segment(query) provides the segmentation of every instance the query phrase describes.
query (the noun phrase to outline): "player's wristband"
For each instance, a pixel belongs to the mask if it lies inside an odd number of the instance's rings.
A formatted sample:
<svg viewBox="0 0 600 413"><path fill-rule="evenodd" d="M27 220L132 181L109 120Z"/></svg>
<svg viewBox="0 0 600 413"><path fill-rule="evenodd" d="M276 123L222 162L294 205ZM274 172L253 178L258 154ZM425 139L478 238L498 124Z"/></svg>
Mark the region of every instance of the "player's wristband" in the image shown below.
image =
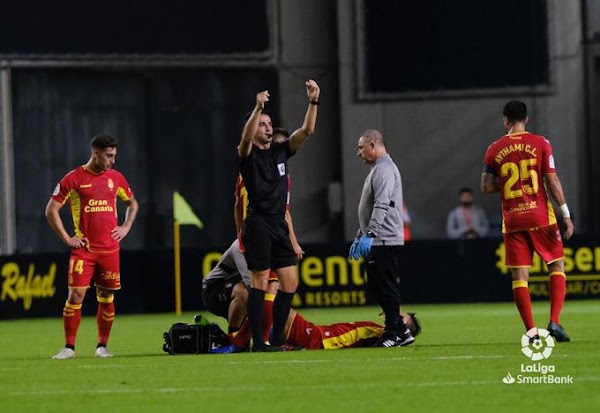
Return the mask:
<svg viewBox="0 0 600 413"><path fill-rule="evenodd" d="M568 217L570 218L570 212L568 207L566 203L561 205L560 206L561 213L564 219Z"/></svg>
<svg viewBox="0 0 600 413"><path fill-rule="evenodd" d="M311 105L318 105L321 103L317 100L310 100L309 103Z"/></svg>

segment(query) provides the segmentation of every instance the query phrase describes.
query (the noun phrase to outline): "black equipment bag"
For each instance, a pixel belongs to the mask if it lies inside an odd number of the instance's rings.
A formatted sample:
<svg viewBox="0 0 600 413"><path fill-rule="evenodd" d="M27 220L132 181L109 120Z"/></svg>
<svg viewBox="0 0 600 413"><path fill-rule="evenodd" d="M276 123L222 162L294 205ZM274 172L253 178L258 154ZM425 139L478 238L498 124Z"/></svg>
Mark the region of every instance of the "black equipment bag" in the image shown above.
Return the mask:
<svg viewBox="0 0 600 413"><path fill-rule="evenodd" d="M222 345L229 344L229 340L227 336L216 323L210 323L205 325L182 323L175 323L170 327L169 331L163 333L164 342L163 347L163 351L172 354L201 354L210 353L211 350Z"/></svg>

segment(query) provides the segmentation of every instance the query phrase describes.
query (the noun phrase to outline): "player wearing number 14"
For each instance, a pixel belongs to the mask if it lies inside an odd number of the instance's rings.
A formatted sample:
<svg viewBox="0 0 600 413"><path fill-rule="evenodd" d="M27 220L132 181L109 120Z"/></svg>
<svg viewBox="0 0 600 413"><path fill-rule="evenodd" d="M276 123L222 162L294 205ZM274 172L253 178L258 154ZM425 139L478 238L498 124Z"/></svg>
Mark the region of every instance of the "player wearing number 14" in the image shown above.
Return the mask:
<svg viewBox="0 0 600 413"><path fill-rule="evenodd" d="M503 108L503 124L508 133L489 146L484 157L484 170L481 177L481 190L487 194L498 192L501 194L503 222L502 229L506 252L505 265L511 269L513 296L527 332L534 326L528 282L534 250L547 264L549 272L550 320L547 330L559 341L570 341L569 337L560 325L559 320L565 297L566 287L566 276L564 270L564 251L556 216L549 195L559 204L565 228L562 236L567 240L573 235L573 225L560 181L556 172L551 143L544 137L530 133L525 128L528 120L526 104L519 101L510 101Z"/></svg>
<svg viewBox="0 0 600 413"><path fill-rule="evenodd" d="M63 311L63 324L65 335L65 346L53 359L66 359L75 357L75 340L81 320L81 311L83 300L93 278L96 287L98 340L95 356L103 358L112 356L106 347L115 316L114 292L121 288L120 280L119 255L120 241L129 233L138 211L139 206L125 177L113 168L116 158L118 144L115 138L107 135L97 135L91 141L91 155L87 163L74 169L62 178L56 187L47 205L45 215L50 225L60 238L71 250L68 272L68 296ZM75 235L71 235L65 227L58 211L68 202L70 206ZM117 198L127 205L124 222L118 226L117 217Z"/></svg>

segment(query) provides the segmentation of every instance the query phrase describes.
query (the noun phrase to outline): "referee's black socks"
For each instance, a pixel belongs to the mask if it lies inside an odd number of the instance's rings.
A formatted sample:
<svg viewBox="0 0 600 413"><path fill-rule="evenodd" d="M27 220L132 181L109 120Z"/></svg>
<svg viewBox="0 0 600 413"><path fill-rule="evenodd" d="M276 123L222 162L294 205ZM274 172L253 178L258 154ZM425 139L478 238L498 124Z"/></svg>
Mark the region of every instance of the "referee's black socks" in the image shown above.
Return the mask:
<svg viewBox="0 0 600 413"><path fill-rule="evenodd" d="M263 304L265 291L251 287L247 305L247 313L252 335L253 343L254 348L264 347L264 343L262 339L263 335L263 315L264 317Z"/></svg>
<svg viewBox="0 0 600 413"><path fill-rule="evenodd" d="M285 340L284 333L285 326L289 313L294 293L290 293L281 291L278 291L273 304L273 337L270 344L274 346L279 346L283 345Z"/></svg>

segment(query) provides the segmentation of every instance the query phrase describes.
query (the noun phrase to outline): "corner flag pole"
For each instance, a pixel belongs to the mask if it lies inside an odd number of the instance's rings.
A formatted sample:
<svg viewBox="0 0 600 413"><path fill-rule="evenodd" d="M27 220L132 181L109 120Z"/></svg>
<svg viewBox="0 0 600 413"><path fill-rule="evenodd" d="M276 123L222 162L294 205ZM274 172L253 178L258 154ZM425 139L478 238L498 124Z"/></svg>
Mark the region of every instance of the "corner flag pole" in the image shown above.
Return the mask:
<svg viewBox="0 0 600 413"><path fill-rule="evenodd" d="M175 274L175 309L176 315L180 316L182 312L181 295L181 274L180 251L180 225L178 221L174 219L174 252Z"/></svg>
<svg viewBox="0 0 600 413"><path fill-rule="evenodd" d="M176 315L181 315L182 311L181 286L181 258L180 235L180 225L194 225L200 229L203 229L203 223L196 215L188 203L176 190L173 194L174 235L174 266L175 272L174 276L175 286L175 307Z"/></svg>

